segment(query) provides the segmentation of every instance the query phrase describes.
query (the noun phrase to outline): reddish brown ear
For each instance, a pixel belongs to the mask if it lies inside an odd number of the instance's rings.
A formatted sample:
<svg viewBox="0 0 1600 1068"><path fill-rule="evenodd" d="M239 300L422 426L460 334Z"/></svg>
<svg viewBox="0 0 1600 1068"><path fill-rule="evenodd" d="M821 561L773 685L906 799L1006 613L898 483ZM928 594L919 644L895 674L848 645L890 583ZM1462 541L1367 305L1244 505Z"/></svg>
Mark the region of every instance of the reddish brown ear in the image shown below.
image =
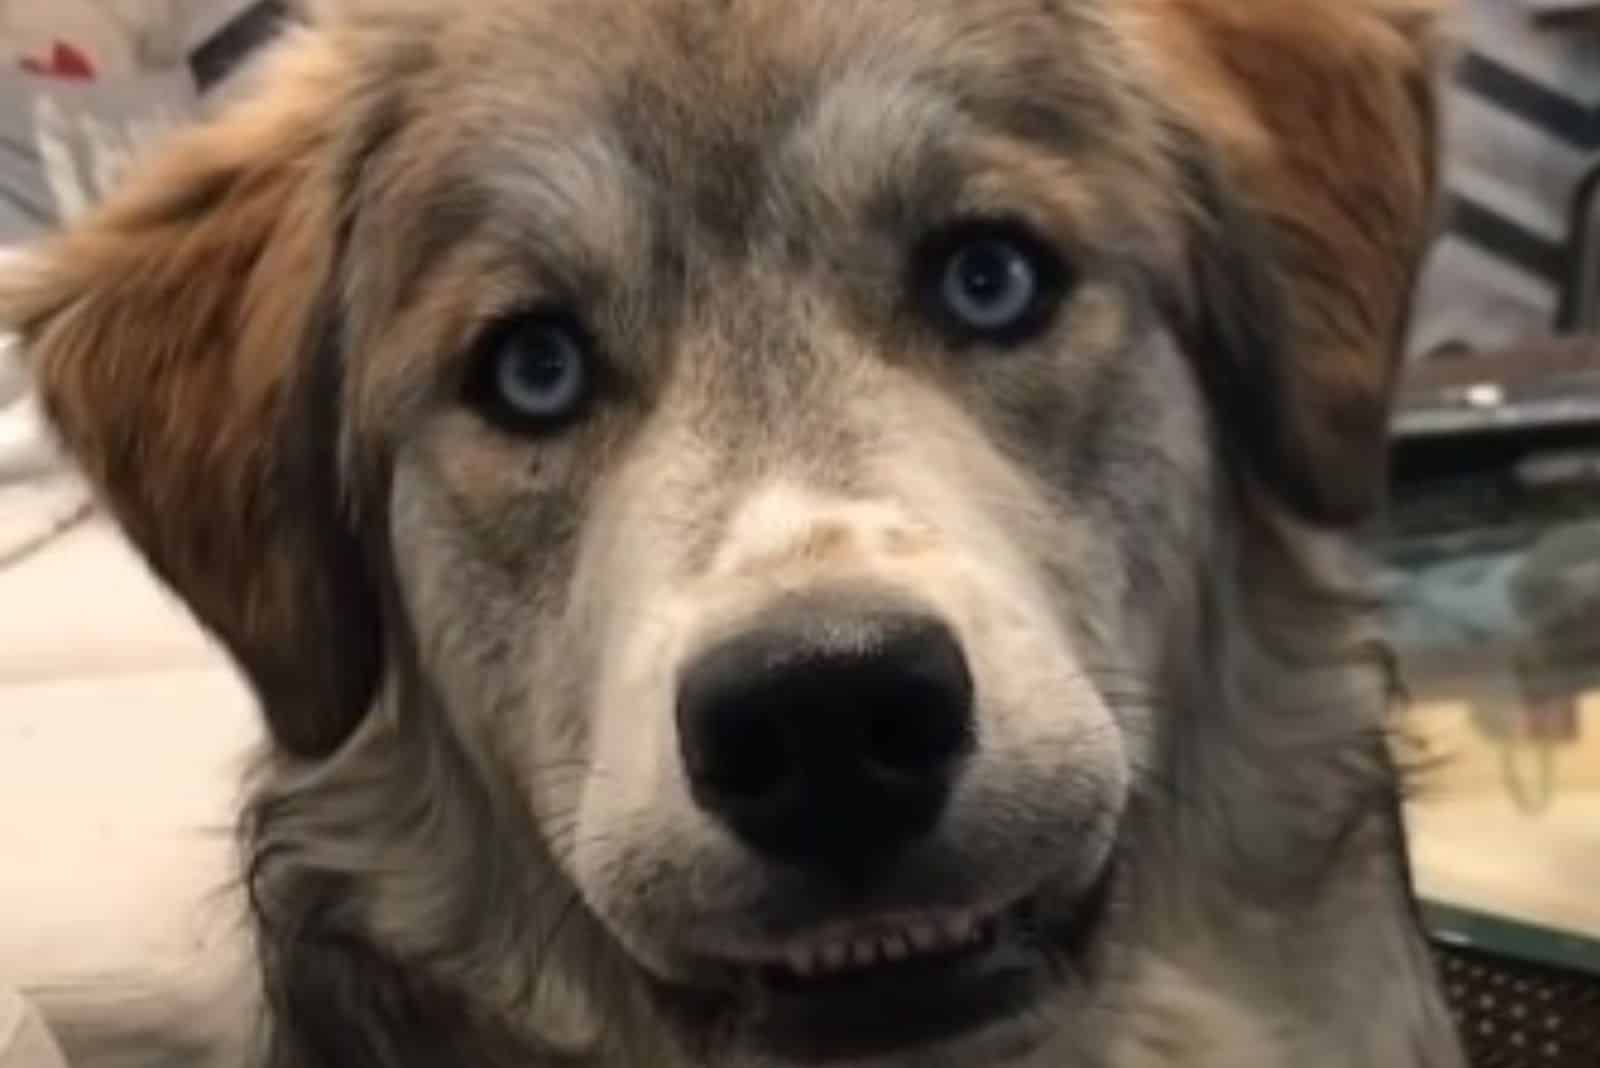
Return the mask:
<svg viewBox="0 0 1600 1068"><path fill-rule="evenodd" d="M265 75L265 90L250 103L164 148L91 215L29 255L26 265L0 279L0 319L20 331L47 410L64 441L147 560L230 650L260 693L274 736L288 751L307 756L327 753L341 741L366 709L379 665L377 614L356 539L339 503L337 353L317 353L334 268L336 198L327 154L341 68L328 48L309 36L288 46Z"/></svg>
<svg viewBox="0 0 1600 1068"><path fill-rule="evenodd" d="M1341 524L1365 518L1382 500L1390 402L1418 264L1434 225L1437 148L1435 108L1442 64L1441 0L1129 0L1163 80L1167 101L1207 150L1263 238L1257 252L1282 303L1281 334L1268 365L1227 367L1221 377L1271 409L1251 414L1255 440L1249 445L1272 488L1303 514L1316 521ZM1237 352L1195 353L1202 360L1242 359ZM1227 300L1224 294L1202 292L1201 300Z"/></svg>

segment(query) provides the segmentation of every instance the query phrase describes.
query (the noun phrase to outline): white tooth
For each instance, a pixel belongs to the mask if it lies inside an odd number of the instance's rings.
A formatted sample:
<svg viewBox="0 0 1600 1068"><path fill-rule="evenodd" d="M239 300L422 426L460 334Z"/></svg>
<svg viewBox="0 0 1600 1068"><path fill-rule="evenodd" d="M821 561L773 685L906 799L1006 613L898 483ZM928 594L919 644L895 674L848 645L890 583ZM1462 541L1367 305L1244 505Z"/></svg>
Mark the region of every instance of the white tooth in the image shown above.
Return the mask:
<svg viewBox="0 0 1600 1068"><path fill-rule="evenodd" d="M865 967L876 963L878 954L877 943L873 940L863 939L857 941L853 947L853 956L855 964L860 967Z"/></svg>
<svg viewBox="0 0 1600 1068"><path fill-rule="evenodd" d="M909 954L909 948L905 939L899 935L892 935L884 938L881 944L881 950L885 959L892 961L902 960Z"/></svg>
<svg viewBox="0 0 1600 1068"><path fill-rule="evenodd" d="M956 916L948 919L944 922L944 932L951 944L960 945L968 941L973 931L972 921L967 916Z"/></svg>
<svg viewBox="0 0 1600 1068"><path fill-rule="evenodd" d="M816 954L812 947L801 945L790 947L787 954L788 965L793 972L802 977L809 977L816 970Z"/></svg>
<svg viewBox="0 0 1600 1068"><path fill-rule="evenodd" d="M823 971L836 971L842 968L849 956L849 946L843 942L829 942L822 947L821 954Z"/></svg>
<svg viewBox="0 0 1600 1068"><path fill-rule="evenodd" d="M927 952L933 950L941 940L940 933L929 923L918 923L910 926L907 930L908 937L912 945L917 952Z"/></svg>

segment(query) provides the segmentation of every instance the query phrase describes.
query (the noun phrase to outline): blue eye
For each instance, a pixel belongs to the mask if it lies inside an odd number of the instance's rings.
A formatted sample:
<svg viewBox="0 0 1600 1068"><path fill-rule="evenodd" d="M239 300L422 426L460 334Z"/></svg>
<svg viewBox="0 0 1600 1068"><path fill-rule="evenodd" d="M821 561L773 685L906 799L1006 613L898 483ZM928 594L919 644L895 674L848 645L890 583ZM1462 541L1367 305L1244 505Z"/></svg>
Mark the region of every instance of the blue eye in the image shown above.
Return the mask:
<svg viewBox="0 0 1600 1068"><path fill-rule="evenodd" d="M923 289L939 321L963 339L1014 345L1045 327L1061 293L1064 270L1050 248L1021 228L1001 224L973 223L942 235L922 256Z"/></svg>
<svg viewBox="0 0 1600 1068"><path fill-rule="evenodd" d="M1040 292L1039 270L1028 254L1011 242L992 238L979 240L956 248L949 256L943 274L941 296L950 313L961 323L978 332L1003 331L1015 326L1032 310Z"/></svg>
<svg viewBox="0 0 1600 1068"><path fill-rule="evenodd" d="M553 429L581 415L589 400L593 384L592 358L587 340L574 325L552 316L525 316L498 328L483 347L475 391L479 403L487 407L491 415L521 428Z"/></svg>

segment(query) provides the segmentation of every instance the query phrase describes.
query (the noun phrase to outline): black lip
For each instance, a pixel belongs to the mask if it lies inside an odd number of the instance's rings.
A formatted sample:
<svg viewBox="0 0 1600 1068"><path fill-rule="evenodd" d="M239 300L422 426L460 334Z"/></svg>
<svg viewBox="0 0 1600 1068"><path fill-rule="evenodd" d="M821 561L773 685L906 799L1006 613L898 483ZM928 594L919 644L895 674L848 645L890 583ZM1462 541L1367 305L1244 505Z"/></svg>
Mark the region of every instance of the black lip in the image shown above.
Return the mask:
<svg viewBox="0 0 1600 1068"><path fill-rule="evenodd" d="M1047 955L1024 934L1015 915L1005 917L989 940L968 950L873 968L865 972L803 983L766 983L762 1008L754 1022L752 1035L768 1053L796 1063L817 1063L873 1056L952 1039L1020 1012L1041 995L1048 978Z"/></svg>

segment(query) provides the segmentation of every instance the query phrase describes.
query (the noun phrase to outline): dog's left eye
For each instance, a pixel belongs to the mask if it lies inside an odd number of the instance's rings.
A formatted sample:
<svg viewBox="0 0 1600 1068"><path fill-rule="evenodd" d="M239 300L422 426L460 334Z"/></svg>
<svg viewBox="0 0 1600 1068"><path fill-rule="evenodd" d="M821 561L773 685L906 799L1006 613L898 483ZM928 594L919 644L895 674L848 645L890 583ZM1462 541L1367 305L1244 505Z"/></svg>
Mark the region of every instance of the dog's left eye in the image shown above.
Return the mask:
<svg viewBox="0 0 1600 1068"><path fill-rule="evenodd" d="M978 224L960 228L930 243L921 256L919 287L941 323L964 339L1010 344L1025 340L1046 325L1059 295L1062 273L1058 258L1042 242L1020 227Z"/></svg>
<svg viewBox="0 0 1600 1068"><path fill-rule="evenodd" d="M469 399L490 418L518 429L538 431L556 430L581 415L591 396L594 377L589 343L581 330L561 316L546 314L532 314L518 317L495 328L480 345Z"/></svg>

